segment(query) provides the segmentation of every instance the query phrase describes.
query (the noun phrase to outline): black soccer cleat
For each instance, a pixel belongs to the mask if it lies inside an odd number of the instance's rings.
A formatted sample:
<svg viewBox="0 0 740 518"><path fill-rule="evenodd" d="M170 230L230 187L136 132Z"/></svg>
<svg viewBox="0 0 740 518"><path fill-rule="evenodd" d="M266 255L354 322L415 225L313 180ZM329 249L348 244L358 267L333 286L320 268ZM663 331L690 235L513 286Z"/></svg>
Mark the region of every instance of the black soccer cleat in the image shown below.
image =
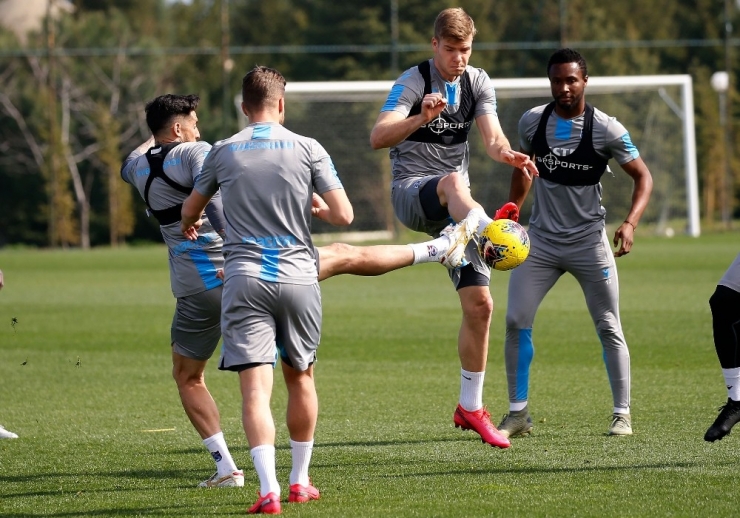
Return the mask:
<svg viewBox="0 0 740 518"><path fill-rule="evenodd" d="M733 426L740 421L740 401L734 401L728 397L727 403L720 408L720 414L712 425L707 431L704 437L705 441L712 442L720 440L725 436L729 434Z"/></svg>

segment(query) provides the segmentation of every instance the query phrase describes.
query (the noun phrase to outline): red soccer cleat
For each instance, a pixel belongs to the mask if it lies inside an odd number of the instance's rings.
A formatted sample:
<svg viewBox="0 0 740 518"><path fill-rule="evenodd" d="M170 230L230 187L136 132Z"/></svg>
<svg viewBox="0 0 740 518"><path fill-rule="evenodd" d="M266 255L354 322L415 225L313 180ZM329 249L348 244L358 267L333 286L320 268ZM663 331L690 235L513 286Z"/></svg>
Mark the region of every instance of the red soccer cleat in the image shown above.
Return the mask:
<svg viewBox="0 0 740 518"><path fill-rule="evenodd" d="M264 496L260 496L255 504L247 510L247 514L281 514L281 508L280 499L278 495L274 493L269 493Z"/></svg>
<svg viewBox="0 0 740 518"><path fill-rule="evenodd" d="M288 502L292 503L305 503L313 500L317 500L321 497L318 489L313 486L309 480L309 485L305 486L298 484L294 484L290 485Z"/></svg>
<svg viewBox="0 0 740 518"><path fill-rule="evenodd" d="M453 419L455 426L467 430L473 430L481 436L483 442L502 449L510 447L510 442L505 436L500 433L490 420L490 414L485 407L475 411L468 411L464 409L458 404L457 408L454 414Z"/></svg>
<svg viewBox="0 0 740 518"><path fill-rule="evenodd" d="M496 211L493 220L508 219L513 221L518 222L519 218L519 208L515 203L511 202L506 202L501 208Z"/></svg>

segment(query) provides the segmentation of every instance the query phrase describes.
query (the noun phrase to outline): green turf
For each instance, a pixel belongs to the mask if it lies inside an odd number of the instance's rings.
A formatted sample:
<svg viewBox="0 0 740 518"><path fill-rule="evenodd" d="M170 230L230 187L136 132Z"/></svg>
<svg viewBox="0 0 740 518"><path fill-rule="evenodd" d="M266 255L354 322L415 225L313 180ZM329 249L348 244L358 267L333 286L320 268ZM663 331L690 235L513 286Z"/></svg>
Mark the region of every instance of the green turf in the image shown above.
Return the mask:
<svg viewBox="0 0 740 518"><path fill-rule="evenodd" d="M423 265L377 278L340 277L324 282L324 332L316 371L321 407L311 474L323 497L306 505L283 505L286 516L737 516L735 485L740 475L740 438L733 435L713 445L701 439L726 394L711 340L711 320L707 301L719 277L737 253L737 236L727 234L700 238L639 239L633 253L618 260L623 321L632 356L634 437L606 437L611 401L601 351L577 284L566 275L541 305L535 325L536 352L530 395L535 428L533 437L516 439L508 451L493 449L453 427L452 416L459 390L459 368L455 344L459 319L458 301L440 265ZM22 438L0 441L0 516L239 516L254 500L258 486L241 426L237 376L208 367L207 381L221 409L224 430L236 460L246 473L245 489L200 490L193 487L212 473L212 462L182 411L170 373L169 328L172 305L164 247L90 251L0 251L6 286L0 293L0 422ZM492 284L495 303L485 398L496 422L507 409L502 351L507 273L495 273ZM278 424L278 475L286 494L290 460L284 423L285 390L278 382L272 404Z"/></svg>

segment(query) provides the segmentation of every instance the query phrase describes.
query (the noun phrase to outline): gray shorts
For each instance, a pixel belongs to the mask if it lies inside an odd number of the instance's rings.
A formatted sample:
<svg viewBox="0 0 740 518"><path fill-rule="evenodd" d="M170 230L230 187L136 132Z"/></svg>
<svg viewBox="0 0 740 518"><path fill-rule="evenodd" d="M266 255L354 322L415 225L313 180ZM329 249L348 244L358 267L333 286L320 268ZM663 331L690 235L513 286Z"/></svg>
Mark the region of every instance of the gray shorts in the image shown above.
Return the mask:
<svg viewBox="0 0 740 518"><path fill-rule="evenodd" d="M427 218L420 197L421 189L430 181L440 177L431 175L423 178L412 178L394 181L392 185L391 199L396 216L405 226L414 231L426 233L431 236L438 237L441 230L445 228L451 221L450 217L440 220L431 220ZM489 286L491 270L483 261L478 251L478 246L476 238L469 242L464 256L470 265L460 269L449 270L449 275L456 289L468 286Z"/></svg>
<svg viewBox="0 0 740 518"><path fill-rule="evenodd" d="M216 348L221 337L220 321L221 311L222 286L217 287L194 295L178 298L171 326L171 340L174 352L185 357L197 360L208 360Z"/></svg>
<svg viewBox="0 0 740 518"><path fill-rule="evenodd" d="M237 275L228 279L224 286L221 324L224 341L219 369L239 371L254 364L276 363L278 352L283 361L297 370L304 371L316 360L316 351L319 345L322 319L321 292L318 283L307 285L267 282L255 277Z"/></svg>

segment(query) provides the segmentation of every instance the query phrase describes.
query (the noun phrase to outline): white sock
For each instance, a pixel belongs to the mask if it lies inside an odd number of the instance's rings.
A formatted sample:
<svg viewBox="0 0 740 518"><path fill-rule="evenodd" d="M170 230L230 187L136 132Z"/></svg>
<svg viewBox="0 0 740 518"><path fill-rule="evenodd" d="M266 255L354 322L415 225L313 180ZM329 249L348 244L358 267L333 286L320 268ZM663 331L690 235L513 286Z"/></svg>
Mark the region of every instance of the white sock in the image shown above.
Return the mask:
<svg viewBox="0 0 740 518"><path fill-rule="evenodd" d="M314 441L304 442L299 442L290 440L292 460L292 469L290 475L289 481L291 485L298 484L305 486L309 486L309 477L308 472L311 459Z"/></svg>
<svg viewBox="0 0 740 518"><path fill-rule="evenodd" d="M485 372L471 372L461 369L461 387L459 403L466 411L476 411L483 407L482 396Z"/></svg>
<svg viewBox="0 0 740 518"><path fill-rule="evenodd" d="M526 401L522 401L524 402L510 402L509 407L510 412L517 412L522 410L526 407L528 402Z"/></svg>
<svg viewBox="0 0 740 518"><path fill-rule="evenodd" d="M421 243L415 243L409 244L413 252L414 256L413 264L416 264L430 262L439 262L439 257L449 249L450 243L449 237L445 236L441 236L433 240Z"/></svg>
<svg viewBox="0 0 740 518"><path fill-rule="evenodd" d="M728 391L728 396L731 400L736 401L740 401L740 367L737 368L723 369L722 370L725 379L725 383Z"/></svg>
<svg viewBox="0 0 740 518"><path fill-rule="evenodd" d="M478 226L477 233L481 234L486 227L493 221L491 217L486 214L482 208L475 208L471 209L466 217L477 217L479 221Z"/></svg>
<svg viewBox="0 0 740 518"><path fill-rule="evenodd" d="M218 475L220 477L230 474L237 469L227 446L222 432L219 432L203 440L203 443L210 453L216 464Z"/></svg>
<svg viewBox="0 0 740 518"><path fill-rule="evenodd" d="M613 407L613 413L616 414L623 414L628 415L630 414L630 410L629 408L617 407Z"/></svg>
<svg viewBox="0 0 740 518"><path fill-rule="evenodd" d="M273 445L261 445L249 450L260 481L260 496L265 496L270 493L274 493L280 496L280 487L276 477L276 471L275 448Z"/></svg>

